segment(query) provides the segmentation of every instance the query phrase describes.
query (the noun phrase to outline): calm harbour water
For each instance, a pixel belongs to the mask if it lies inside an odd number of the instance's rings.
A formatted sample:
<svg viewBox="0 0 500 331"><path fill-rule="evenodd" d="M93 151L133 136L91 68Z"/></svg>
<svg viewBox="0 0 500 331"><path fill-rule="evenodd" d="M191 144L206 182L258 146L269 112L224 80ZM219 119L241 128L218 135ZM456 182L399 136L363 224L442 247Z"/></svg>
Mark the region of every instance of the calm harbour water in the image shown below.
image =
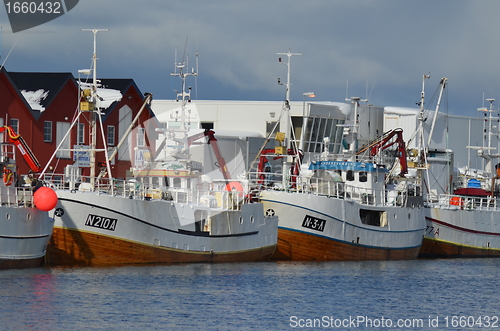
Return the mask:
<svg viewBox="0 0 500 331"><path fill-rule="evenodd" d="M395 330L464 329L500 329L500 321L495 323L495 316L500 316L500 259L451 259L440 260L305 263L287 262L129 266L107 268L44 268L0 271L1 290L0 330L256 330L391 329ZM487 318L490 328L485 328ZM461 328L459 319L463 315Z"/></svg>

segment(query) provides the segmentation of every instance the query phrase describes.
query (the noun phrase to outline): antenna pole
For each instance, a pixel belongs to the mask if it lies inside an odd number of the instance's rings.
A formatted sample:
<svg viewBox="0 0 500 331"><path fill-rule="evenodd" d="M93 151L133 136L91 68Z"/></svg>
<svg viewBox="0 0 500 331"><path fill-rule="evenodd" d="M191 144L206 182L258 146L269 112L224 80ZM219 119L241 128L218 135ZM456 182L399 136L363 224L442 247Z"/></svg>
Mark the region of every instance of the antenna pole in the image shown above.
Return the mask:
<svg viewBox="0 0 500 331"><path fill-rule="evenodd" d="M82 31L93 31L93 55L92 59L93 63L93 69L92 67L93 75L92 98L95 105L96 105L95 110L91 112L90 117L91 115L90 136L91 140L90 149L90 179L92 187L94 187L95 170L96 162L96 158L95 154L97 134L96 133L96 116L95 111L100 112L99 108L97 105L98 96L97 98L97 70L96 66L97 62L96 41L96 36L99 31L109 31L109 29L82 29ZM104 146L105 144L104 140L103 142Z"/></svg>
<svg viewBox="0 0 500 331"><path fill-rule="evenodd" d="M290 66L291 56L297 55L301 57L302 53L291 53L291 49L286 53L275 53L278 55L285 55L288 57L288 61L285 63L281 62L281 58L279 58L279 62L287 65L287 82L284 84L280 83L280 79L278 79L278 84L286 86L286 90L285 113L285 121L283 130L285 134L285 145L288 149L290 145L290 140L288 137L291 131L290 128L290 122L291 122L289 110L290 110L290 88L291 84L290 79L291 75L290 71Z"/></svg>

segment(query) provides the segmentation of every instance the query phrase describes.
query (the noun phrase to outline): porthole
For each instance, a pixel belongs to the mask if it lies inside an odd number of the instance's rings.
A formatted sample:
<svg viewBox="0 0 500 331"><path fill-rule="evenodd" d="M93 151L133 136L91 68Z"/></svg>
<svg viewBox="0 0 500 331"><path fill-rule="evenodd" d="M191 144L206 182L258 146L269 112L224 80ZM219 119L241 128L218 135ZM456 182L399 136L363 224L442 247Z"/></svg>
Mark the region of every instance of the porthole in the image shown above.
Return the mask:
<svg viewBox="0 0 500 331"><path fill-rule="evenodd" d="M411 213L408 213L408 219L412 218L411 217Z"/></svg>
<svg viewBox="0 0 500 331"><path fill-rule="evenodd" d="M29 212L27 215L27 220L30 221L32 220L32 216Z"/></svg>
<svg viewBox="0 0 500 331"><path fill-rule="evenodd" d="M243 224L243 218L241 215L239 218L239 223L242 224Z"/></svg>
<svg viewBox="0 0 500 331"><path fill-rule="evenodd" d="M394 214L394 219L397 219L397 214Z"/></svg>
<svg viewBox="0 0 500 331"><path fill-rule="evenodd" d="M250 218L250 222L253 223L254 223L255 220L253 214Z"/></svg>
<svg viewBox="0 0 500 331"><path fill-rule="evenodd" d="M6 219L9 220L10 220L10 214L8 213L6 213Z"/></svg>

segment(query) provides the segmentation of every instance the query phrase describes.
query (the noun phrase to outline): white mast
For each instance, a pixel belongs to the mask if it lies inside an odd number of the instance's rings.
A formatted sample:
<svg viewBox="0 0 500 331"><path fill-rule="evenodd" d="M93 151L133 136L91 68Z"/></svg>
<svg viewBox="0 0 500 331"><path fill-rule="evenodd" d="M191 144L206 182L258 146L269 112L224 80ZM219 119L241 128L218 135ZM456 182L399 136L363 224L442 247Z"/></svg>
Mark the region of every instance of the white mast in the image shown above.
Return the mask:
<svg viewBox="0 0 500 331"><path fill-rule="evenodd" d="M82 31L93 31L93 58L92 56L93 65L92 69L93 73L92 100L96 106L94 111L91 114L90 137L90 177L92 188L94 185L95 172L95 168L96 160L95 162L96 136L97 136L96 129L96 119L95 112L100 112L99 108L97 105L98 96L97 98L97 70L96 66L97 62L96 43L96 36L99 31L109 31L109 29L82 29Z"/></svg>
<svg viewBox="0 0 500 331"><path fill-rule="evenodd" d="M286 150L291 147L290 143L291 139L289 138L291 130L290 103L290 84L291 86L290 77L290 66L291 56L297 55L301 56L303 53L291 53L291 50L289 49L288 53L277 53L277 55L287 55L288 59L286 63L281 62L281 58L279 58L279 62L287 65L287 82L284 84L281 83L280 78L278 78L278 84L286 86L286 96L284 114L283 114L285 120L280 123L285 123L281 131L285 133L284 144ZM289 162L286 158L283 164L283 177L282 175L283 183L283 187L287 187L287 177L289 166Z"/></svg>
<svg viewBox="0 0 500 331"><path fill-rule="evenodd" d="M351 151L353 155L355 154L357 149L358 133L359 124L358 123L358 112L359 102L361 101L366 101L368 100L363 100L359 97L352 97L350 98L346 98L346 101L349 101L354 104L354 115L352 129L352 142L349 147L350 153Z"/></svg>
<svg viewBox="0 0 500 331"><path fill-rule="evenodd" d="M175 63L175 69L174 73L169 74L172 76L177 76L181 79L182 83L182 90L176 94L176 100L178 101L180 97L182 103L181 110L180 118L181 122L181 128L179 131L183 133L183 137L179 139L180 138L174 137L176 142L184 144L184 148L178 153L173 157L178 158L186 158L189 156L188 154L187 133L189 129L186 125L186 103L191 101L191 87L188 88L189 92L186 92L186 80L188 76L198 76L197 69L199 68L193 69L189 72L184 72L184 70L187 66L187 60L179 63ZM179 72L176 72L178 68Z"/></svg>
<svg viewBox="0 0 500 331"><path fill-rule="evenodd" d="M291 122L289 110L290 110L290 88L291 84L290 79L291 74L290 73L290 66L291 56L297 55L301 56L303 53L291 53L291 49L286 53L275 53L278 55L286 55L288 58L288 62L285 63L281 62L281 58L279 58L279 62L283 64L287 65L287 82L284 84L281 83L280 78L278 78L278 84L287 86L286 87L285 115L284 113L285 122L282 130L285 134L285 144L284 144L287 149L290 147L290 141L289 137L291 129L290 128L290 122Z"/></svg>
<svg viewBox="0 0 500 331"><path fill-rule="evenodd" d="M498 112L493 109L493 103L496 99L486 99L490 104L489 109L485 108L477 108L478 111L486 112L490 113L487 119L488 123L488 128L484 130L487 132L487 146L484 146L484 139L483 142L483 147L466 146L467 148L476 149L478 150L478 155L486 160L485 170L490 173L492 177L496 176L493 163L493 159L499 157L500 155L496 154L492 154L491 151L497 149L491 146L491 139L492 135L498 135L493 133L493 112Z"/></svg>

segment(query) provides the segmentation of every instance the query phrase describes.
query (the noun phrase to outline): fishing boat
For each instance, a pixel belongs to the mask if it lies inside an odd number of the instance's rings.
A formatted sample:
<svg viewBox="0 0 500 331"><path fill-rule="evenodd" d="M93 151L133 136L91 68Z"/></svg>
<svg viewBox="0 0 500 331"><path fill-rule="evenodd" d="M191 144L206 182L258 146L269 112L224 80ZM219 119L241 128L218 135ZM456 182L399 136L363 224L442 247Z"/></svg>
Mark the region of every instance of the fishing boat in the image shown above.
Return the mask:
<svg viewBox="0 0 500 331"><path fill-rule="evenodd" d="M4 178L0 182L0 269L36 267L43 265L47 246L52 234L54 223L53 219L49 216L48 210L53 208L57 199L54 192L49 187L31 185L36 183L35 173L41 170L39 163L21 136L15 133L12 127L6 126L0 128L0 133L4 136L0 145L0 170ZM16 147L32 170L34 174L26 175L26 181L17 173L16 158Z"/></svg>
<svg viewBox="0 0 500 331"><path fill-rule="evenodd" d="M405 146L401 138L401 130L393 130L384 135L363 152L331 154L326 146L324 152L306 166L298 166L301 157L296 155L287 174L269 173L262 166L256 174L255 181L260 193L260 199L263 203L267 214L279 216L278 249L273 258L281 259L326 261L333 260L390 260L413 259L417 257L421 246L424 227L423 198L416 182L405 179L404 174L407 172ZM396 143L402 170L395 177L391 176L391 169L387 165L395 162L384 162L381 153L384 149ZM270 153L262 163L266 164ZM292 148L291 155L295 154Z"/></svg>
<svg viewBox="0 0 500 331"><path fill-rule="evenodd" d="M190 102L190 91L186 91L186 77L196 74L195 70L186 74L186 62L176 63L176 72L171 75L181 77L182 87L178 100L182 103L182 110L177 115L175 128L158 128L158 144L150 150L136 150L142 162L133 164L131 177L123 180L112 177L110 162L115 155L104 148L107 164L102 164L100 175L84 177L76 166L68 167L62 181L53 183L60 200L54 210L55 226L47 256L50 265L108 265L154 263L227 262L239 262L269 260L277 247L277 216L265 216L262 203L248 202L245 181L232 178L217 147L217 143L212 130L193 133L189 131L186 103ZM191 145L200 139L205 139L213 148L221 169L220 179L210 177L203 173L202 163L191 158ZM94 89L83 94L92 106L85 109L99 109L98 100L93 93ZM151 94L145 98L141 111L151 101ZM134 119L129 131L134 127L142 128ZM119 150L121 143L128 139L125 134L115 151ZM95 112L101 127L100 112ZM77 120L76 116L71 128Z"/></svg>
<svg viewBox="0 0 500 331"><path fill-rule="evenodd" d="M250 173L259 201L263 202L267 214L279 216L278 248L273 258L280 259L311 261L352 260L399 260L416 258L421 246L424 228L423 198L418 179L406 178L407 160L405 143L402 138L402 130L391 130L364 146L358 148L358 109L361 98L350 98L351 123L337 124L340 128L342 143L335 146L344 146L336 152L329 147L330 140L327 136L323 142L323 152L310 156L310 160L305 162L301 150L288 142L292 139L287 139L289 118L289 79L286 84L287 96L283 106L284 130L275 134L276 144L274 148L262 148L258 161L257 171ZM301 138L305 135L307 123L305 119ZM323 130L317 126L313 131ZM275 164L277 160L283 162L279 165Z"/></svg>
<svg viewBox="0 0 500 331"><path fill-rule="evenodd" d="M498 137L494 130L498 130L498 117L494 118L493 113L498 111L493 109L494 99L489 99L490 107L477 109L485 114L485 142L483 146L467 146L476 151L485 161L485 168L481 171L473 171L469 169L462 172L450 172L451 179L448 186L444 185L431 186L434 190L433 194L427 194L425 205L426 230L420 255L424 257L500 257L500 200L499 195L500 189L498 181L500 177L500 166L497 160L500 155L494 153L493 138ZM448 157L445 166L449 169L453 169L453 159ZM433 163L433 157L429 157L428 162ZM437 191L444 186L447 190Z"/></svg>

